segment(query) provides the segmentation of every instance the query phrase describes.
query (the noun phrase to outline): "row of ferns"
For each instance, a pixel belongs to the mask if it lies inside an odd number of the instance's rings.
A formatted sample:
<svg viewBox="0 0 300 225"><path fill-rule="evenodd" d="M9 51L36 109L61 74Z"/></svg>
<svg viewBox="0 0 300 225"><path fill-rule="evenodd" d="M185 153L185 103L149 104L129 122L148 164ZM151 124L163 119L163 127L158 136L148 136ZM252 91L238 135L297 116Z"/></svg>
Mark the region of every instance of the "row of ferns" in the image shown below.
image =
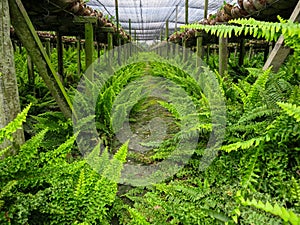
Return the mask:
<svg viewBox="0 0 300 225"><path fill-rule="evenodd" d="M200 164L209 136L214 129L211 123L210 102L214 96L209 96L209 91L204 91L208 70L203 70L198 81L182 69L192 69L189 63L179 66L175 62L171 65L151 53L143 53L138 56L152 60L138 63L132 63L115 71L114 75L105 80L105 74L99 74L106 82L92 99L96 100L96 126L103 142L95 142L93 149L82 158L74 141L87 141L76 138L80 135L80 130L72 135L72 121L64 119L60 113L47 110L56 109L55 105L49 96L42 94L47 104L42 104L37 93L28 99L35 100L17 118L6 127L0 130L0 143L7 139L12 141L12 134L27 120L24 125L27 137L31 136L15 155L9 156L9 148L1 150L0 173L0 224L7 224L291 224L295 225L300 224L300 154L300 117L299 58L300 54L299 25L282 20L277 24L244 19L232 21L233 25L220 28L197 25L191 27L217 33L217 35L228 35L233 31L237 36L242 28L256 37L260 36L268 40L275 40L281 33L286 39L286 44L293 48L294 52L278 73L273 73L269 70L250 68L234 77L228 74L223 77L216 75L221 94L226 103L226 130L223 143L218 149L217 156L205 170L199 170ZM111 113L118 94L130 83L136 81L146 74L155 77L161 77L171 80L188 93L197 111L197 123L184 129L159 145L152 144L155 150L147 162L153 163L166 159L171 153L178 140L188 140L198 133L200 140L194 153L186 165L173 176L160 183L144 187L126 187L128 191L120 191L124 187L117 182L129 151L127 141L117 149L112 149L113 132L128 116L130 109L135 108L144 91L138 88L130 95L131 99L120 99L117 105L120 109L114 109L115 115ZM161 99L157 102L169 112L178 124L184 120L179 106ZM84 106L91 100L70 88L69 92ZM100 85L96 83L87 84L92 91ZM79 118L84 122L95 118ZM103 143L106 147L100 153L100 147ZM114 158L108 155L114 150ZM29 112L36 115L25 117ZM45 91L42 84L39 91Z"/></svg>

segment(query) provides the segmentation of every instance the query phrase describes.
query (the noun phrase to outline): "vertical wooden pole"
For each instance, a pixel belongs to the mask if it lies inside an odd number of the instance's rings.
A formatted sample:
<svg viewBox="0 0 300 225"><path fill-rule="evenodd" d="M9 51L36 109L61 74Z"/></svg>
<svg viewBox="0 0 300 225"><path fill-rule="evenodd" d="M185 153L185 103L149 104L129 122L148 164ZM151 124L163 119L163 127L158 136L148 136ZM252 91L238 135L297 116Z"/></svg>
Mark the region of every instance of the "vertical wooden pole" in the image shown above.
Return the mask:
<svg viewBox="0 0 300 225"><path fill-rule="evenodd" d="M79 78L81 74L81 39L79 35L77 38L77 74Z"/></svg>
<svg viewBox="0 0 300 225"><path fill-rule="evenodd" d="M163 33L161 29L160 34L160 41L163 41Z"/></svg>
<svg viewBox="0 0 300 225"><path fill-rule="evenodd" d="M207 47L206 52L207 50L206 55L206 62L208 63L210 55L210 44L207 44Z"/></svg>
<svg viewBox="0 0 300 225"><path fill-rule="evenodd" d="M121 45L121 40L119 36L119 17L118 4L118 0L115 0L115 14L117 26L117 46L121 46L119 45ZM121 55L120 48L118 47L117 50L118 56L117 54L118 60L118 64L121 65Z"/></svg>
<svg viewBox="0 0 300 225"><path fill-rule="evenodd" d="M188 24L188 14L189 4L189 0L185 0L185 24Z"/></svg>
<svg viewBox="0 0 300 225"><path fill-rule="evenodd" d="M101 53L101 46L99 41L97 41L97 59L98 65L100 63Z"/></svg>
<svg viewBox="0 0 300 225"><path fill-rule="evenodd" d="M58 68L58 73L60 76L61 81L64 75L64 69L63 52L63 48L62 37L60 33L61 32L57 32L57 52Z"/></svg>
<svg viewBox="0 0 300 225"><path fill-rule="evenodd" d="M169 34L169 20L167 20L166 23L166 27L165 36L166 40L168 40Z"/></svg>
<svg viewBox="0 0 300 225"><path fill-rule="evenodd" d="M51 62L51 45L50 38L47 38L45 44L45 49L48 56Z"/></svg>
<svg viewBox="0 0 300 225"><path fill-rule="evenodd" d="M94 40L94 36L93 25L92 23L85 23L85 67L86 73L88 68L89 68L89 72L86 74L87 78L91 81L93 81L93 70L92 66L93 60Z"/></svg>
<svg viewBox="0 0 300 225"><path fill-rule="evenodd" d="M226 69L227 71L228 55L228 47L227 49L228 42L228 38L223 37L219 37L219 74L222 76L224 76Z"/></svg>
<svg viewBox="0 0 300 225"><path fill-rule="evenodd" d="M244 64L245 50L245 39L240 39L239 48L239 53L240 51L239 58L239 66L242 66Z"/></svg>
<svg viewBox="0 0 300 225"><path fill-rule="evenodd" d="M178 5L176 5L176 9L175 22L175 33L177 31L178 27Z"/></svg>
<svg viewBox="0 0 300 225"><path fill-rule="evenodd" d="M35 84L34 79L35 81L34 70L34 65L31 58L29 54L27 54L27 61L28 77L28 83L30 88L34 88L35 87L34 82ZM34 89L33 92L35 92Z"/></svg>
<svg viewBox="0 0 300 225"><path fill-rule="evenodd" d="M201 60L203 52L202 49L203 51L203 45L202 47L203 41L203 37L202 32L197 32L196 35L197 39L196 54L197 52L196 65L198 67L201 65L201 61L203 60Z"/></svg>
<svg viewBox="0 0 300 225"><path fill-rule="evenodd" d="M187 41L184 37L183 41L183 45L182 43L183 47L182 50L183 48L183 61L186 62L188 57L188 50L187 45Z"/></svg>
<svg viewBox="0 0 300 225"><path fill-rule="evenodd" d="M208 14L208 0L205 0L204 11L204 19L207 18Z"/></svg>
<svg viewBox="0 0 300 225"><path fill-rule="evenodd" d="M132 28L131 19L129 19L129 35L132 43ZM132 55L132 46L130 43L129 48L129 57L133 56Z"/></svg>
<svg viewBox="0 0 300 225"><path fill-rule="evenodd" d="M112 57L113 43L113 33L109 32L107 33L108 39L108 45L107 52L108 50L107 54L108 64L109 69L111 69L112 65L112 60L111 55Z"/></svg>

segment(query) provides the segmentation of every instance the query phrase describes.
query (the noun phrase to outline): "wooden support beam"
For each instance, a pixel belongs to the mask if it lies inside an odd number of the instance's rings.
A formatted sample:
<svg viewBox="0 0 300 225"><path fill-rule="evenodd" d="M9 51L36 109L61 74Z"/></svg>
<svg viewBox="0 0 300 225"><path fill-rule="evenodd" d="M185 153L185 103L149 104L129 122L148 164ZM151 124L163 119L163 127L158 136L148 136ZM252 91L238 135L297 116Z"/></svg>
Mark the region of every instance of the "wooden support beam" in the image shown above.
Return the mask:
<svg viewBox="0 0 300 225"><path fill-rule="evenodd" d="M174 10L176 10L175 15L175 33L177 31L178 27L178 5L176 5L176 9Z"/></svg>
<svg viewBox="0 0 300 225"><path fill-rule="evenodd" d="M290 48L285 46L284 45L284 37L281 35L275 45L269 57L264 65L263 69L266 70L271 66L272 66L272 70L275 72L277 72L282 64L289 54L290 52ZM292 14L289 19L290 20L294 22L296 22L294 21L300 22L300 0L299 0Z"/></svg>
<svg viewBox="0 0 300 225"><path fill-rule="evenodd" d="M73 23L97 23L98 18L94 16L75 16L73 19Z"/></svg>
<svg viewBox="0 0 300 225"><path fill-rule="evenodd" d="M130 18L129 20L129 32L130 38L132 35L132 23Z"/></svg>
<svg viewBox="0 0 300 225"><path fill-rule="evenodd" d="M204 9L204 19L206 19L208 15L208 0L205 0Z"/></svg>
<svg viewBox="0 0 300 225"><path fill-rule="evenodd" d="M98 65L100 63L101 51L100 41L99 43L97 40L97 59Z"/></svg>
<svg viewBox="0 0 300 225"><path fill-rule="evenodd" d="M112 67L112 57L111 59L113 48L113 33L109 32L108 34L107 32L108 44L107 52L108 66L110 70Z"/></svg>
<svg viewBox="0 0 300 225"><path fill-rule="evenodd" d="M189 14L188 16L189 9L189 0L185 0L185 24L189 24L188 23Z"/></svg>
<svg viewBox="0 0 300 225"><path fill-rule="evenodd" d="M185 38L181 41L183 41L183 45L182 43L183 49L182 47L183 53L183 61L186 62L188 58L188 51L187 44L187 40Z"/></svg>
<svg viewBox="0 0 300 225"><path fill-rule="evenodd" d="M87 78L91 81L93 81L93 64L92 66L93 60L94 42L94 37L93 24L91 23L85 23L85 66L86 74Z"/></svg>
<svg viewBox="0 0 300 225"><path fill-rule="evenodd" d="M32 89L33 90L33 93L35 93L35 91L33 89L34 89L35 83L34 67L34 65L31 58L29 54L27 52L27 61L28 77L28 81L30 89Z"/></svg>
<svg viewBox="0 0 300 225"><path fill-rule="evenodd" d="M45 47L46 52L51 62L51 45L50 38L46 38Z"/></svg>
<svg viewBox="0 0 300 225"><path fill-rule="evenodd" d="M60 33L58 31L57 33L57 59L58 69L58 73L60 76L61 80L63 80L64 74L64 70L63 53L63 48L62 37Z"/></svg>
<svg viewBox="0 0 300 225"><path fill-rule="evenodd" d="M167 20L166 23L166 27L165 36L166 40L168 40L169 34L169 20Z"/></svg>
<svg viewBox="0 0 300 225"><path fill-rule="evenodd" d="M53 67L47 54L36 32L22 3L21 0L7 0L9 1L11 20L13 26L24 47L26 48L30 55L40 74L52 95L63 113L67 118L71 118L73 109L72 104L69 97L56 72ZM49 70L50 74L47 74ZM76 118L75 112L74 117Z"/></svg>
<svg viewBox="0 0 300 225"><path fill-rule="evenodd" d="M239 44L239 66L242 66L244 64L245 50L245 39L241 38Z"/></svg>
<svg viewBox="0 0 300 225"><path fill-rule="evenodd" d="M77 38L77 74L79 78L81 75L81 39L79 35Z"/></svg>
<svg viewBox="0 0 300 225"><path fill-rule="evenodd" d="M228 38L223 37L219 37L219 74L222 76L224 76L226 69L227 71L228 57Z"/></svg>
<svg viewBox="0 0 300 225"><path fill-rule="evenodd" d="M196 66L199 67L201 65L203 52L203 36L202 32L197 32L196 35L197 41L196 52L197 56L196 61Z"/></svg>

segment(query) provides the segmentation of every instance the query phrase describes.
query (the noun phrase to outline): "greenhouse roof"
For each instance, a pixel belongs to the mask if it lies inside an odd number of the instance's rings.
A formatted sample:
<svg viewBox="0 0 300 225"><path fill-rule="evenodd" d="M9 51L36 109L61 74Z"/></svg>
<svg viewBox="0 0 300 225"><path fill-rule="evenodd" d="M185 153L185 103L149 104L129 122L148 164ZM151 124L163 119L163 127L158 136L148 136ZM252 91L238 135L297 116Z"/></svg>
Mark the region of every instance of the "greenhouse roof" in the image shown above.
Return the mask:
<svg viewBox="0 0 300 225"><path fill-rule="evenodd" d="M123 28L129 32L129 20L131 20L132 34L133 36L135 31L138 40L152 40L159 39L161 34L165 32L166 22L169 19L169 24L170 34L175 31L176 27L179 28L179 26L185 24L185 0L180 0L119 0L118 4L119 18L119 22ZM204 7L205 1L193 0L189 0L188 21L190 23L199 21L204 18ZM115 0L91 0L86 4L97 10L98 9L111 17L116 17ZM213 1L208 1L208 14L220 8L224 1L225 0L215 0Z"/></svg>

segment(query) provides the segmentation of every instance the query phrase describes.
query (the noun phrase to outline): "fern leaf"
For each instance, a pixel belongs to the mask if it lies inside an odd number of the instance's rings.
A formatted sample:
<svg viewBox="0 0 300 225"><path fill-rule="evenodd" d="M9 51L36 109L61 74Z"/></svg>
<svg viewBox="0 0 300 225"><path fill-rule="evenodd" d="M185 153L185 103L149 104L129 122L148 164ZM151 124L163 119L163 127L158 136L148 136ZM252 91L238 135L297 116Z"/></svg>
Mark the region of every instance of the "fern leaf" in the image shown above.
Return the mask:
<svg viewBox="0 0 300 225"><path fill-rule="evenodd" d="M270 202L262 203L261 201L257 202L257 200L253 198L252 200L246 199L246 200L241 196L240 195L239 199L243 206L250 206L263 210L272 214L280 217L283 221L288 222L289 222L293 225L299 225L300 221L300 216L295 214L295 213L283 207L281 207L276 203L274 206L269 203Z"/></svg>
<svg viewBox="0 0 300 225"><path fill-rule="evenodd" d="M293 176L292 178L292 182L291 195L291 199L295 201L295 206L300 207L300 183L298 183L296 179Z"/></svg>
<svg viewBox="0 0 300 225"><path fill-rule="evenodd" d="M277 104L290 116L294 117L298 123L300 120L300 106L297 106L293 104L288 103L278 102Z"/></svg>
<svg viewBox="0 0 300 225"><path fill-rule="evenodd" d="M257 137L246 141L234 143L233 144L225 145L221 147L221 150L223 150L227 152L235 151L241 149L249 149L251 147L257 147L261 142L265 141L265 138L263 137Z"/></svg>
<svg viewBox="0 0 300 225"><path fill-rule="evenodd" d="M16 118L12 121L5 127L1 129L0 130L0 144L5 140L3 139L7 139L11 141L12 141L12 134L22 127L22 123L25 122L26 118L26 117L31 106L31 104L29 104L22 112L18 114Z"/></svg>
<svg viewBox="0 0 300 225"><path fill-rule="evenodd" d="M255 187L254 189L253 183L258 183L257 178L259 178L259 176L254 172L258 172L259 170L257 167L257 161L260 149L261 148L257 148L257 149L254 155L250 154L251 159L250 159L246 169L245 172L244 176L241 183L243 188L245 189L250 188L254 193L255 191Z"/></svg>
<svg viewBox="0 0 300 225"><path fill-rule="evenodd" d="M248 109L257 104L257 102L259 98L259 92L265 89L265 86L267 81L269 77L270 71L271 73L271 68L269 68L260 75L253 85L247 97L246 106L245 104L245 109Z"/></svg>
<svg viewBox="0 0 300 225"><path fill-rule="evenodd" d="M82 195L83 197L86 191L85 188L85 176L84 167L80 172L79 178L78 179L77 184L75 188L74 195L76 198L80 198Z"/></svg>

